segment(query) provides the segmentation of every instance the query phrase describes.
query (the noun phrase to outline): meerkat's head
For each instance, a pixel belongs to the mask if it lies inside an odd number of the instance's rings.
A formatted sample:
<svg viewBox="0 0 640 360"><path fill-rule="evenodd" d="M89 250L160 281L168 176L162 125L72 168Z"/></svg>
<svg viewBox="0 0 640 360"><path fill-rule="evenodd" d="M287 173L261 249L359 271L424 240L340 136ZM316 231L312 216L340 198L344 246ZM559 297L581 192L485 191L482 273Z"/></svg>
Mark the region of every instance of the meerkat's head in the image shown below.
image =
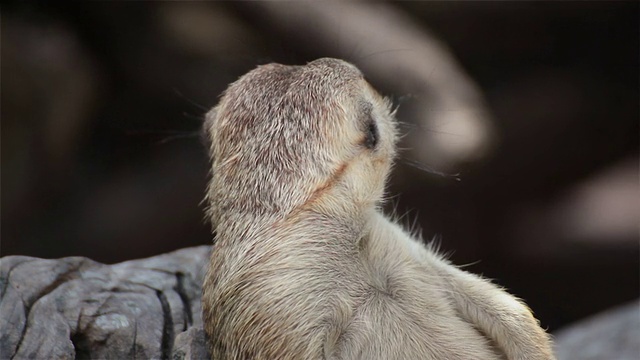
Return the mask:
<svg viewBox="0 0 640 360"><path fill-rule="evenodd" d="M215 108L208 113L205 124L205 133L210 141L210 154L212 158L212 176L207 193L210 215L214 224L243 217L286 216L294 211L307 209L333 215L372 208L383 196L385 181L395 153L396 128L389 101L376 92L355 66L337 59L323 58L301 66L271 64L260 66L230 85Z"/></svg>

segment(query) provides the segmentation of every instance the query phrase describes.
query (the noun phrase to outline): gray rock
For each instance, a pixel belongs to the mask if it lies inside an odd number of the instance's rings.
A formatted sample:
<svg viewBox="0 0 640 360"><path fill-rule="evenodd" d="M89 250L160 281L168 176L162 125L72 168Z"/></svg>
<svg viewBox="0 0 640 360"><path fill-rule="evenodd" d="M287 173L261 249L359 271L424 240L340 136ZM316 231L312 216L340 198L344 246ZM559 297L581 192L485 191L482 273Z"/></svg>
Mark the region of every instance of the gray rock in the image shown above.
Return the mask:
<svg viewBox="0 0 640 360"><path fill-rule="evenodd" d="M202 327L195 327L195 326L179 334L176 338L173 353L173 359L176 360L201 359L209 359L211 358L208 352L206 344L206 336Z"/></svg>
<svg viewBox="0 0 640 360"><path fill-rule="evenodd" d="M116 359L140 358L145 359L196 359L207 358L204 333L202 329L200 296L205 267L211 247L202 246L177 251L159 256L112 265L104 265L85 258L72 257L55 260L49 260L18 256L11 256L0 259L0 358L23 359L74 359L93 358Z"/></svg>
<svg viewBox="0 0 640 360"><path fill-rule="evenodd" d="M555 333L556 353L559 360L640 360L640 303L634 302L629 304L610 310L581 321Z"/></svg>

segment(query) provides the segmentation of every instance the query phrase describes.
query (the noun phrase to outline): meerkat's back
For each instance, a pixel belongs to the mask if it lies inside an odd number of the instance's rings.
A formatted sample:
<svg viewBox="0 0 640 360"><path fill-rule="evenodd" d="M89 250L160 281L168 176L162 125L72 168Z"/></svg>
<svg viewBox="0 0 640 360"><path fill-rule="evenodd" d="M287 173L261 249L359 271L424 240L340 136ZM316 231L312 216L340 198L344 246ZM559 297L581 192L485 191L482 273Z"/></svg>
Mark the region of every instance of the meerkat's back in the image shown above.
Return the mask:
<svg viewBox="0 0 640 360"><path fill-rule="evenodd" d="M207 193L208 211L217 236L203 289L203 317L213 359L553 359L548 337L523 303L485 280L455 268L379 212L385 182L395 155L396 126L388 101L379 95L364 79L357 67L337 59L319 59L301 67L271 64L258 67L230 85L217 106L207 116L205 130L210 143L213 170Z"/></svg>

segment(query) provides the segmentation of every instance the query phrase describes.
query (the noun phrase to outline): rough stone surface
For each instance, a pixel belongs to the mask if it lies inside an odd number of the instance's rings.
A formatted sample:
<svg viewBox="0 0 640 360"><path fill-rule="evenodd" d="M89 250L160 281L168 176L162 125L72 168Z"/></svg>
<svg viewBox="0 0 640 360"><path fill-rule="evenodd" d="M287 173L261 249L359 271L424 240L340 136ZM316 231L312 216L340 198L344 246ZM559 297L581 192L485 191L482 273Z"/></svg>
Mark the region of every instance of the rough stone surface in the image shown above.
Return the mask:
<svg viewBox="0 0 640 360"><path fill-rule="evenodd" d="M81 257L73 257L51 260L20 256L11 256L0 259L0 359L173 359L178 360L209 359L201 314L201 287L210 250L209 245L184 249L150 258L106 265ZM623 360L640 358L640 309L638 301L582 321L555 334L558 360L582 359Z"/></svg>
<svg viewBox="0 0 640 360"><path fill-rule="evenodd" d="M0 359L79 359L90 358L113 359L196 359L207 358L201 315L201 286L210 247L202 246L177 251L159 256L112 265L104 265L85 258L77 257L49 260L20 256L4 257L0 261Z"/></svg>
<svg viewBox="0 0 640 360"><path fill-rule="evenodd" d="M176 338L175 345L173 351L173 359L176 360L199 359L210 359L206 344L206 338L204 330L200 326L196 327L195 326L179 334Z"/></svg>
<svg viewBox="0 0 640 360"><path fill-rule="evenodd" d="M555 337L558 360L640 360L640 303L638 301L599 314L556 332Z"/></svg>

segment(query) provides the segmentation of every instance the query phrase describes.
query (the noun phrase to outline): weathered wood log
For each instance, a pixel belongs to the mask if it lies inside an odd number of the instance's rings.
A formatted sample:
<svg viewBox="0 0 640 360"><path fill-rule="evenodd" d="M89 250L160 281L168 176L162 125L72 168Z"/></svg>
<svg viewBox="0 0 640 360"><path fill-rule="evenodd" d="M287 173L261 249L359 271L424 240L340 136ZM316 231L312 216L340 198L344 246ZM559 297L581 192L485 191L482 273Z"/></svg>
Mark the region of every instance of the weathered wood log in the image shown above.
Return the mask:
<svg viewBox="0 0 640 360"><path fill-rule="evenodd" d="M209 359L201 314L201 285L210 251L209 245L184 249L150 258L109 265L102 264L83 257L71 257L53 260L19 256L11 256L0 259L0 359L82 359L89 358L112 359ZM557 333L556 348L559 359L633 359L640 351L640 320L637 302L577 324Z"/></svg>
<svg viewBox="0 0 640 360"><path fill-rule="evenodd" d="M125 262L108 266L82 257L70 257L57 260L50 260L19 256L6 257L0 260L0 358L23 359L73 359L86 358L119 359L136 358L140 359L207 358L201 315L201 285L210 249L208 246L184 249L150 258Z"/></svg>

